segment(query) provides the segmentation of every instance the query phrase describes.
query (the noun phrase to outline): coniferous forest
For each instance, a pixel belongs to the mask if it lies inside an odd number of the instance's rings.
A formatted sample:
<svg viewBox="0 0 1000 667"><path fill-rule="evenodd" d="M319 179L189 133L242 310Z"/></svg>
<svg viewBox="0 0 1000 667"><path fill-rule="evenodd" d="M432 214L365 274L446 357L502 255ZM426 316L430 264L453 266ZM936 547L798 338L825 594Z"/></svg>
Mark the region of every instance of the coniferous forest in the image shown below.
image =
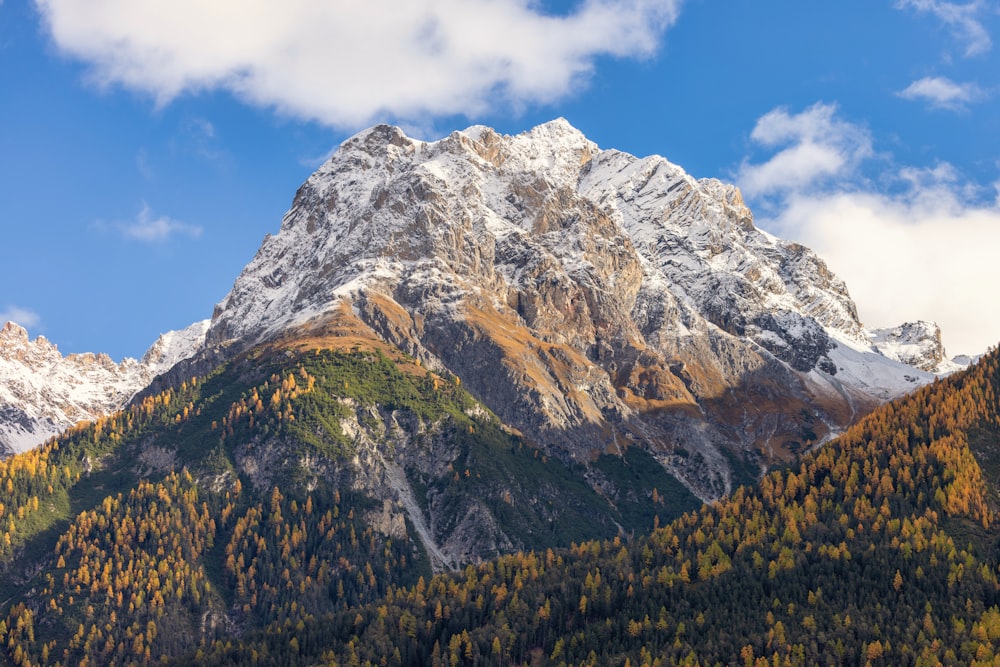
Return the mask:
<svg viewBox="0 0 1000 667"><path fill-rule="evenodd" d="M547 458L480 408L456 381L377 350L259 351L165 392L146 394L117 415L78 427L38 449L0 462L0 485L6 490L0 510L0 635L5 662L17 665L197 664L224 665L1000 665L1000 534L996 527L1000 457L1000 353L990 352L977 365L878 409L838 438L713 505L700 506L648 456L634 450L593 462L609 478L631 474L636 493L613 504L579 481L571 463ZM405 470L420 498L437 498L446 510L471 496L486 498L518 550L438 575L411 525L388 527L378 522L384 504L351 478L346 462L363 454L343 425L352 413L378 434L386 414L400 423L431 424L455 456L441 475Z"/></svg>

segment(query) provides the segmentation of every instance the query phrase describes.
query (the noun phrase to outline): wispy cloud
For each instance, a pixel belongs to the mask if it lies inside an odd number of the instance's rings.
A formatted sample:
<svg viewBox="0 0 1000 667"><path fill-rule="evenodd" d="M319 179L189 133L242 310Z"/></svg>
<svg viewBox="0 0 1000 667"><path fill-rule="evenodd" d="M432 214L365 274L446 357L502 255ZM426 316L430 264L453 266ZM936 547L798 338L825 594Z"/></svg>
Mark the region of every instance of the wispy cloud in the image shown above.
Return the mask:
<svg viewBox="0 0 1000 667"><path fill-rule="evenodd" d="M94 226L102 230L111 230L119 234L125 239L152 244L163 243L178 235L193 238L199 238L203 231L202 227L178 221L167 216L155 214L147 204L143 203L141 210L133 220L111 222L97 221Z"/></svg>
<svg viewBox="0 0 1000 667"><path fill-rule="evenodd" d="M965 56L972 56L987 52L993 47L991 37L979 18L980 14L988 9L987 3L980 0L961 4L939 0L897 0L896 7L902 9L911 9L932 14L947 26L956 40L965 45Z"/></svg>
<svg viewBox="0 0 1000 667"><path fill-rule="evenodd" d="M922 100L928 102L932 108L951 110L963 110L970 104L985 98L985 92L976 83L957 83L945 77L926 77L913 82L905 89L898 93L900 97L911 100Z"/></svg>
<svg viewBox="0 0 1000 667"><path fill-rule="evenodd" d="M28 329L36 327L41 323L41 317L34 311L14 305L8 305L6 309L0 311L0 325L9 321L17 324L24 328Z"/></svg>
<svg viewBox="0 0 1000 667"><path fill-rule="evenodd" d="M995 261L995 249L1000 247L1000 198L988 189L964 180L960 172L947 162L924 168L894 166L881 154L883 170L873 181L861 176L862 162L874 154L868 130L843 119L835 112L820 114L822 132L777 133L791 144L777 144L782 149L769 160L739 172L737 182L744 187L751 205L766 202L766 215L758 219L759 224L782 237L797 240L814 249L846 283L867 325L888 326L917 319L935 320L941 327L949 353L977 353L1000 342L1000 309L988 307L995 302L995 286L1000 283L1000 263ZM811 127L817 126L817 106L795 115L778 109L763 117L757 127L768 127L779 118L778 128ZM768 173L782 175L786 171L765 167L789 161L788 155L799 156L795 166L814 178L774 177L770 189L752 181ZM808 163L808 152L798 149L815 143L827 148L816 153L817 164ZM768 133L755 131L753 136L761 146L775 148ZM754 187L747 188L742 179L749 178ZM837 180L825 178L835 172ZM831 162L830 153L840 157Z"/></svg>
<svg viewBox="0 0 1000 667"><path fill-rule="evenodd" d="M238 3L205 3L198 0L105 0L99 3L81 3L76 0L36 0L46 29L59 49L90 64L96 81L151 93L161 105L186 91L227 90L249 102L337 127L356 127L377 118L404 121L453 114L472 114L494 106L552 102L573 92L587 79L597 56L648 57L655 53L665 30L675 22L683 0L584 0L566 15L546 14L537 3L526 0L428 0L424 2L329 2L325 0L248 0Z"/></svg>
<svg viewBox="0 0 1000 667"><path fill-rule="evenodd" d="M207 119L199 117L188 117L181 123L174 142L175 147L182 151L196 156L210 162L217 162L225 158L225 152L220 146L216 132L215 125Z"/></svg>
<svg viewBox="0 0 1000 667"><path fill-rule="evenodd" d="M154 180L156 173L148 154L145 148L140 148L137 153L135 160L137 169L142 176L146 181L150 181Z"/></svg>
<svg viewBox="0 0 1000 667"><path fill-rule="evenodd" d="M334 146L321 155L305 156L299 158L298 163L303 166L314 170L317 169L328 161L333 155L337 151L338 147Z"/></svg>

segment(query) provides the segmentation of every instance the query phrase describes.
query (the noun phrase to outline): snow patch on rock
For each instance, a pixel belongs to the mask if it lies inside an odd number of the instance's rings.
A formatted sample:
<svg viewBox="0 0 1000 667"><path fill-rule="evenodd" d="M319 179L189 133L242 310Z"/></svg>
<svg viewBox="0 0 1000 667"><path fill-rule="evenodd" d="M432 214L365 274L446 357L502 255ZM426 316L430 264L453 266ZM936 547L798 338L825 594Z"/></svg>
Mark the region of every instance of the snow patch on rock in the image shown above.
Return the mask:
<svg viewBox="0 0 1000 667"><path fill-rule="evenodd" d="M128 357L117 364L108 355L89 353L62 355L54 344L41 336L31 341L26 330L12 322L7 322L0 331L0 451L7 454L27 451L78 422L92 420L123 407L132 396L147 386L152 379L179 361L193 356L202 346L209 321L196 323L182 330L162 335L140 361Z"/></svg>

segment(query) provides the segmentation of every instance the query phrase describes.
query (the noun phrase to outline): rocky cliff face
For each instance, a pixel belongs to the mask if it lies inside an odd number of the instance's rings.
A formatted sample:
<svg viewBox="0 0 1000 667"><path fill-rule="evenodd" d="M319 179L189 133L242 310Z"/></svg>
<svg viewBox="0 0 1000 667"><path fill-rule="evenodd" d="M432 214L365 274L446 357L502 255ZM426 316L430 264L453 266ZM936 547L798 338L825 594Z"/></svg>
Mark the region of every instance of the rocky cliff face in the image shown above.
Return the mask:
<svg viewBox="0 0 1000 667"><path fill-rule="evenodd" d="M969 361L952 360L948 358L942 340L940 328L934 322L918 321L903 324L897 327L888 329L877 329L872 331L872 338L874 346L879 352L887 357L922 370L938 374L949 373L969 364Z"/></svg>
<svg viewBox="0 0 1000 667"><path fill-rule="evenodd" d="M25 329L8 321L0 331L0 453L5 455L30 449L79 421L95 419L121 407L138 391L144 388L155 376L199 350L209 323L204 320L178 332L163 334L139 361L128 358L117 364L105 354L86 353L63 356L54 344L42 337L30 340Z"/></svg>
<svg viewBox="0 0 1000 667"><path fill-rule="evenodd" d="M636 446L646 449L702 499L714 499L732 488L734 466L779 460L847 425L872 406L932 379L932 374L880 353L872 344L844 285L812 251L758 230L737 189L715 180L696 180L660 156L638 158L615 150L602 150L561 119L514 137L476 126L434 142L412 140L396 127L378 126L351 138L300 189L276 236L269 236L217 308L207 335L208 346L238 351L265 342L362 328L431 368L452 373L502 419L544 450L566 460L587 462L601 453Z"/></svg>

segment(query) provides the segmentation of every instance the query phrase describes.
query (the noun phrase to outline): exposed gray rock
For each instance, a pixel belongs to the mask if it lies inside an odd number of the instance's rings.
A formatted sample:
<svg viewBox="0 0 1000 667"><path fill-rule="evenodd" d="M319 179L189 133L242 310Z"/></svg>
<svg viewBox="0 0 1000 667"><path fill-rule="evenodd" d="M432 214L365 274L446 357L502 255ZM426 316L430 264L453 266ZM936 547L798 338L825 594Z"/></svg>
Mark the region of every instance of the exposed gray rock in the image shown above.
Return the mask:
<svg viewBox="0 0 1000 667"><path fill-rule="evenodd" d="M725 449L749 451L769 462L789 457L802 440L826 437L878 403L932 377L875 353L845 286L811 250L758 231L737 189L713 179L696 180L660 156L641 158L598 147L562 119L514 137L476 126L431 143L409 139L401 130L381 125L349 139L299 190L278 234L268 237L214 314L207 342L235 351L353 314L380 337L433 368L453 373L500 418L549 453L584 463L624 435L657 454L698 496L711 500L731 488ZM855 372L858 363L882 365L878 373ZM678 448L699 456L673 457Z"/></svg>

